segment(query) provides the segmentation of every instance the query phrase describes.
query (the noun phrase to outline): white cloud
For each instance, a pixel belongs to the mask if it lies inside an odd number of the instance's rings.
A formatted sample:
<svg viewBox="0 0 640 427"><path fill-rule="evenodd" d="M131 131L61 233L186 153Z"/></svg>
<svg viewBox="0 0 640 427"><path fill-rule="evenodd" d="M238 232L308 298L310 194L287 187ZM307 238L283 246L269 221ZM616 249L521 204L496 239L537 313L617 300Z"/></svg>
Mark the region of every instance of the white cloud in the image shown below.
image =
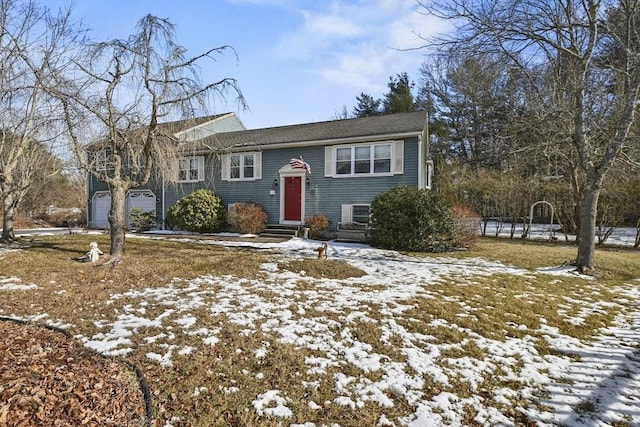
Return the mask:
<svg viewBox="0 0 640 427"><path fill-rule="evenodd" d="M412 50L425 43L417 34L424 36L441 30L445 27L433 19L417 12L415 0L378 0L353 2L336 1L311 3L316 9L298 9L302 24L288 33L282 38L277 54L281 62L295 61L297 67L304 68L321 77L325 82L358 92L366 92L376 96L385 88L389 77L405 71L414 76L424 58L424 51Z"/></svg>
<svg viewBox="0 0 640 427"><path fill-rule="evenodd" d="M359 92L377 92L384 89L390 71L389 66L389 58L394 52L390 50L381 50L378 46L371 44L360 45L357 52L337 52L327 66L318 68L317 73L326 81L350 89L354 89Z"/></svg>
<svg viewBox="0 0 640 427"><path fill-rule="evenodd" d="M355 22L346 17L335 14L319 14L307 11L303 11L305 22L304 32L307 36L316 38L322 40L329 40L337 38L350 38L362 35L363 29Z"/></svg>

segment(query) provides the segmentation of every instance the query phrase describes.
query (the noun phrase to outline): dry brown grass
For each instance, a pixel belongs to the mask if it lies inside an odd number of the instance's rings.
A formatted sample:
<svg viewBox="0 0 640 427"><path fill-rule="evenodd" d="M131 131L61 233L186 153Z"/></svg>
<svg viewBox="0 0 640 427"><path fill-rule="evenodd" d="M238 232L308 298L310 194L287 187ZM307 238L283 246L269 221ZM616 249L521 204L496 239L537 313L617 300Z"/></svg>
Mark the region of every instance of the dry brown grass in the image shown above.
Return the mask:
<svg viewBox="0 0 640 427"><path fill-rule="evenodd" d="M307 297L324 284L315 279L339 280L362 276L361 292L385 291L381 284L368 285L362 271L341 260L289 259L264 252L199 244L143 239L128 239L123 263L111 269L73 261L87 250L90 241L95 239L106 253L108 236L76 236L37 237L30 248L7 254L0 261L2 275L19 277L24 284L37 283L38 290L3 292L0 314L27 317L43 313L66 324L72 333L90 337L101 331L95 322L114 320L129 307L140 307L141 299L128 292L166 287L187 288L190 280L202 276L231 277L245 287L248 296L261 298L275 306L282 303L282 296L264 286L258 289L254 284L266 278L260 265L275 261L282 270L302 275L290 285L295 297L287 308L293 321L323 318L328 326L326 336L339 338L347 327L354 340L371 346L372 352L403 364L407 358L399 350L403 344L397 336L384 338L382 320L375 305L362 303L358 309L369 316L346 321L344 314L307 305ZM307 358L323 356L322 352L282 342L259 328L259 321L251 334L244 326L230 322L224 314L212 314L206 304L190 312L199 319L198 327L218 330L219 345L204 346L201 337L178 330L152 330L131 336L133 351L125 357L141 367L151 384L158 427L169 421L175 426L279 426L284 421L256 414L251 402L266 389L278 389L291 400L286 403L295 415L284 423L315 421L319 425L363 426L376 424L383 413L389 418L407 416L414 409L400 396L389 394L395 407L383 408L370 402L355 411L330 402L336 397L334 375L348 375L374 382L380 380L380 372L365 372L353 365L328 366L324 375L310 374ZM480 277L451 277L436 283L429 283L423 296L402 303L409 307L393 320L408 331L423 334L425 343L447 346L438 360L445 369L464 356L481 361L488 351L477 343L476 336L502 341L530 334L540 354L555 354L538 332L541 318L566 335L589 341L601 326L609 326L621 308L615 304L603 305L600 311L583 312L584 303L615 303L615 287L623 279L640 277L638 253L598 250L601 279L591 282L569 277L497 274ZM575 247L482 239L473 250L443 256L449 257L480 257L530 269L562 264L575 256ZM424 398L446 391L466 396L512 385L516 391L523 384L488 375L478 391L463 378L452 375L447 387L424 374ZM172 366L162 366L145 356L150 352L165 354L167 342L176 345ZM211 300L225 297L224 286L213 280L198 295ZM144 306L146 318L155 318L167 310L165 306L151 302ZM176 334L172 341L149 342L143 338L164 332ZM176 349L188 346L198 349L191 354L179 355ZM525 422L517 411L504 407L505 412L513 411L513 420ZM254 351L265 348L270 357L257 358ZM473 421L474 408L468 407L466 420ZM584 320L579 323L566 320L579 315ZM319 405L316 410L308 406L309 400ZM229 303L239 305L244 301L238 299Z"/></svg>
<svg viewBox="0 0 640 427"><path fill-rule="evenodd" d="M53 318L68 319L71 310L75 313L86 313L74 321L80 332L85 333L84 325L100 319L109 318L115 313L104 305L111 295L138 289L163 286L171 282L178 287L181 282L172 280L180 277L184 282L202 275L224 275L231 274L241 277L253 278L257 277L260 266L265 260L263 255L244 250L231 250L222 247L142 239L129 239L121 265L100 267L90 263L79 263L75 259L82 256L88 249L90 241L96 241L106 254L109 245L108 236L65 235L53 237L39 237L23 250L8 254L0 262L0 270L21 278L23 282L38 284L41 288L35 297L26 299L19 293L7 293L3 306L4 314L18 314L28 312L46 312ZM109 258L105 255L100 262Z"/></svg>
<svg viewBox="0 0 640 427"><path fill-rule="evenodd" d="M463 258L470 257L481 257L485 259L499 261L507 264L530 269L571 263L576 259L577 246L558 242L551 243L522 240L483 238L469 251L455 252L446 255ZM615 248L596 248L596 277L600 279L627 280L640 277L640 264L638 260L640 256L638 250ZM430 256L440 256L438 255L426 255Z"/></svg>

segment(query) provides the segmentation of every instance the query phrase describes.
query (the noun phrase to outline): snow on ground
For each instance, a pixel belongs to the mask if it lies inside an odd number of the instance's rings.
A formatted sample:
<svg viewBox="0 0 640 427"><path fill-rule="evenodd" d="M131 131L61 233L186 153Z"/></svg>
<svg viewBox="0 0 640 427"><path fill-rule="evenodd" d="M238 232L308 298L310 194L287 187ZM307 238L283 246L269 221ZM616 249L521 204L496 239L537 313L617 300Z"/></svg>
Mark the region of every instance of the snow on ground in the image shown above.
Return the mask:
<svg viewBox="0 0 640 427"><path fill-rule="evenodd" d="M561 226L557 224L531 224L530 238L536 240L545 240L556 239L559 241L567 241L571 242L575 241L576 236L571 234L566 235L559 231ZM605 241L605 245L627 246L632 247L635 241L637 230L632 227L616 227ZM496 236L506 238L510 237L512 223L492 221L487 221L486 236L492 237ZM514 238L520 238L524 227L522 223L513 224L515 231Z"/></svg>
<svg viewBox="0 0 640 427"><path fill-rule="evenodd" d="M107 355L125 355L133 351L133 335L144 334L144 342L156 344L163 352L148 352L146 357L162 366L172 366L175 356L188 357L198 348L177 346L173 340L178 332L198 337L205 346L220 345L220 329L203 327L195 311L204 308L213 316L222 315L245 334L265 333L284 343L312 350L316 356L306 359L308 373L317 376L328 375L327 368L349 364L367 372L376 372L377 381L340 373L333 376L336 394L332 403L355 411L369 401L386 408L394 405L389 395L402 396L416 411L395 423L383 415L378 425L427 426L463 425L464 407L473 406L477 411L476 422L481 425L515 425L500 409L515 397L531 402L542 400L542 405L519 408L541 426L604 426L625 422L629 425L640 425L640 293L638 286L621 286L618 293L628 309L592 343L587 344L563 335L542 323L542 331L551 345L574 357L558 355L538 356L531 336L493 340L466 331L488 355L482 360L467 358L452 359L450 367L436 361L443 352L460 344L432 344L428 336L408 330L396 317L411 308L405 301L418 297L433 298L426 285L440 282L448 278L488 276L500 273L525 276L535 274L572 274L563 269L548 269L537 273L481 259L417 258L358 244L330 243L329 258L345 260L366 272L368 276L344 280L314 279L280 269L277 263L283 259L314 257L318 242L295 238L283 243L208 241L199 243L249 246L274 253L274 259L262 266L263 278L254 280L225 276L203 276L190 281L112 295L110 304L123 300L128 303L115 321L95 322L99 332L92 336L78 336L87 346ZM467 381L473 390L487 377L511 378L525 385L521 390L498 388L488 397L476 392L467 398L444 391L432 398L424 398L424 375L446 386L451 381ZM354 323L371 322L381 330L381 340L386 343L401 343L399 350L405 361L399 362L376 352L370 344L360 341L352 330ZM284 422L293 415L281 390L265 388L251 404L257 413L282 418ZM270 346L264 345L253 353L256 359L270 358ZM154 317L145 315L150 306L164 310ZM0 284L20 285L19 280L1 277ZM223 392L234 393L234 384L221 384ZM302 278L314 284L302 289L296 285ZM585 302L584 311L597 310L597 304ZM436 319L440 327L458 327ZM309 401L310 408L327 403ZM317 427L309 421L299 426ZM578 323L583 312L574 319Z"/></svg>
<svg viewBox="0 0 640 427"><path fill-rule="evenodd" d="M0 276L0 291L17 290L24 290L37 289L38 286L34 284L22 284L22 282L19 278L15 277L4 277Z"/></svg>
<svg viewBox="0 0 640 427"><path fill-rule="evenodd" d="M407 331L394 317L410 308L403 301L419 296L431 297L424 283L435 283L445 278L483 276L500 273L526 275L532 272L481 259L416 258L357 244L343 244L335 242L330 245L329 257L346 260L368 273L367 277L344 280L312 279L314 286L307 290L295 289L300 275L278 269L275 261L263 265L264 279L256 280L206 276L190 281L186 288L168 287L133 291L112 298L136 302L113 325L101 325L106 332L93 337L83 337L88 345L107 354L122 354L129 351L127 337L142 326L180 325L185 333L201 336L203 344L217 345L219 330L198 329L198 322L189 313L205 304L212 315L224 314L230 323L240 326L244 334L250 335L258 330L276 336L281 342L313 350L323 355L307 359L308 373L323 375L328 367L349 363L366 372L381 372L379 381L341 375L334 377L336 396L333 403L355 410L370 400L384 407L393 406L388 394L402 395L417 411L400 422L402 426L461 425L465 406L472 406L478 410L477 422L487 425L509 425L513 423L496 408L514 395L511 389L496 390L493 402L478 396L463 398L444 391L433 399L423 400L423 375L427 374L446 385L453 378L479 384L486 375L512 376L530 386L519 392L523 397L534 401L537 385L546 384L547 394L544 403L551 409L545 412L536 407L522 408L542 426L562 424L575 426L608 425L575 412L576 406L585 401L598 402L601 419L613 421L631 420L640 425L640 353L635 345L640 339L640 307L634 315L636 320L627 324L629 318L621 318L619 327L604 331L602 340L588 346L562 336L555 330L545 331L556 347L582 356L580 361L559 357L538 357L532 340L515 338L501 342L478 337L475 342L491 355L483 363L470 359L453 368L442 368L435 360L448 345L429 345L427 337ZM361 342L353 335L349 326L355 319L377 323L381 329L383 340L399 337L406 363L399 363L373 351L371 345ZM318 242L293 239L284 243L229 242L209 241L210 244L251 246L280 252L285 257L312 257ZM277 390L265 390L254 402L256 412L290 418L286 397ZM170 364L172 355L188 349L176 348L167 338L165 354L148 355L160 364ZM149 320L140 314L148 303L165 306L165 313ZM268 348L256 350L256 357L268 357ZM313 310L327 315L297 317ZM259 296L266 289L280 298ZM573 384L558 383L558 379L572 377ZM329 314L341 316L341 322L329 319ZM517 360L524 361L526 367L520 372ZM638 299L639 294L628 294L630 300ZM372 310L383 318L374 320ZM563 270L553 274L571 274Z"/></svg>

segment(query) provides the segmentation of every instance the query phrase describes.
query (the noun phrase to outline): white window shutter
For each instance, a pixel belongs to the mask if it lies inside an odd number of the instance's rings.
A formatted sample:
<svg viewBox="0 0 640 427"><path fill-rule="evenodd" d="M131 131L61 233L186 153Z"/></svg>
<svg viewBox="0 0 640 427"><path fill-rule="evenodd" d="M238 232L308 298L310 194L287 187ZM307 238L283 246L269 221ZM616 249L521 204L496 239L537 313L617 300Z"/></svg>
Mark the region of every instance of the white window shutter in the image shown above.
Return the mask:
<svg viewBox="0 0 640 427"><path fill-rule="evenodd" d="M230 180L229 159L229 155L227 154L223 154L220 159L221 167L221 177L222 181L228 181Z"/></svg>
<svg viewBox="0 0 640 427"><path fill-rule="evenodd" d="M179 165L181 158L175 159L172 170L171 169L172 176L169 177L169 180L172 181L178 181L179 175Z"/></svg>
<svg viewBox="0 0 640 427"><path fill-rule="evenodd" d="M204 181L205 156L199 156L198 159L198 181Z"/></svg>
<svg viewBox="0 0 640 427"><path fill-rule="evenodd" d="M254 156L254 179L261 179L262 177L262 173L261 175L262 169L262 152L256 152Z"/></svg>
<svg viewBox="0 0 640 427"><path fill-rule="evenodd" d="M325 148L325 169L324 173L325 177L331 177L333 176L334 166L334 147L330 146L326 147Z"/></svg>
<svg viewBox="0 0 640 427"><path fill-rule="evenodd" d="M343 224L352 222L352 205L348 204L344 204L342 205L341 206L341 221Z"/></svg>
<svg viewBox="0 0 640 427"><path fill-rule="evenodd" d="M404 141L394 141L392 149L392 174L403 174L404 160Z"/></svg>

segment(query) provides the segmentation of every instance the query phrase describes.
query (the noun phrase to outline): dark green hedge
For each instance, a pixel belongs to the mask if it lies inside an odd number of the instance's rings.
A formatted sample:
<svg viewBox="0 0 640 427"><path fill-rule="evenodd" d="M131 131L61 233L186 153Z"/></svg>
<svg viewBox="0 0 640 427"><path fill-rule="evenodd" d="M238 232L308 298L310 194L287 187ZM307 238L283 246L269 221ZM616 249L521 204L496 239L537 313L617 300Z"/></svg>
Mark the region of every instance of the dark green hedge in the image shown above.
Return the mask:
<svg viewBox="0 0 640 427"><path fill-rule="evenodd" d="M432 191L422 190L407 186L400 186L378 195L371 204L371 239L374 246L386 249L419 252L439 252L450 250L453 245L453 221L448 207L445 201Z"/></svg>
<svg viewBox="0 0 640 427"><path fill-rule="evenodd" d="M171 206L167 212L167 222L171 228L175 228L202 233L218 231L224 223L225 213L225 209L222 199L211 191L206 189L199 189L177 201L175 205Z"/></svg>

